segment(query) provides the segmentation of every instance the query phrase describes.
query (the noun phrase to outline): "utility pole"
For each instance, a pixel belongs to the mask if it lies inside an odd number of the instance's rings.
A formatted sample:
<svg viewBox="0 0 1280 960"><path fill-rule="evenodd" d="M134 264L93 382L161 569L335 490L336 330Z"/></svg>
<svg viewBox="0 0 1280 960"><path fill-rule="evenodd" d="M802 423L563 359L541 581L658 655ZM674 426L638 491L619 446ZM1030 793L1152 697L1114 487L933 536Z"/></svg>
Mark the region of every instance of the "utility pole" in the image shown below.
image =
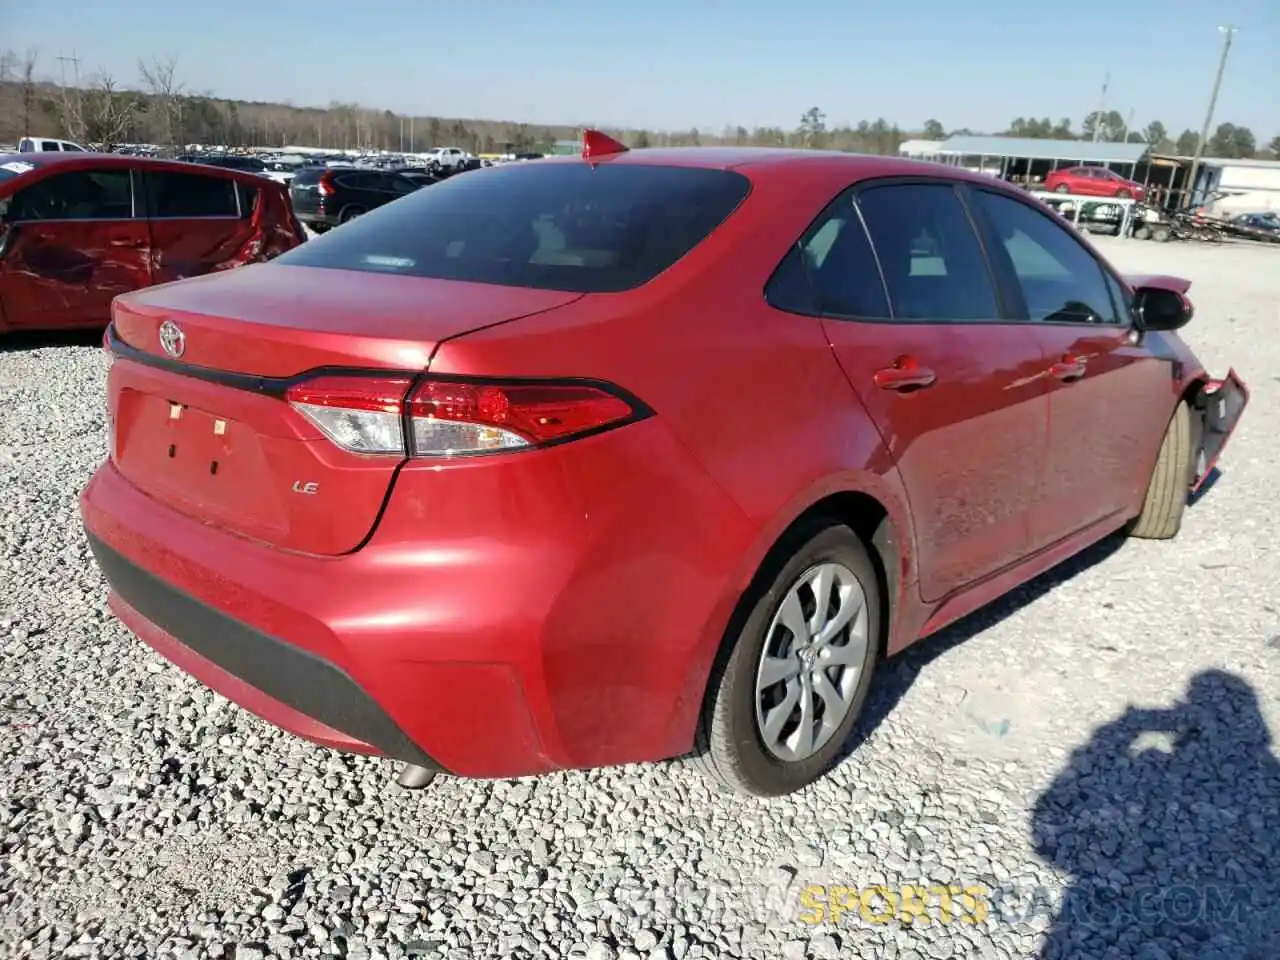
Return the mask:
<svg viewBox="0 0 1280 960"><path fill-rule="evenodd" d="M1190 209L1197 175L1208 137L1233 37L1238 28L1232 25L1221 25L1217 28L1224 38L1221 54L1206 114L1190 169L1185 193L1186 207Z"/></svg>
<svg viewBox="0 0 1280 960"><path fill-rule="evenodd" d="M66 64L70 62L73 66L73 81L77 89L79 88L79 81L78 66L81 61L73 49L71 57L60 55L54 59L60 64L61 81L61 85L65 90L66 84Z"/></svg>
<svg viewBox="0 0 1280 960"><path fill-rule="evenodd" d="M1093 142L1098 142L1100 139L1107 91L1109 86L1109 71L1105 75L1101 91L1098 109L1095 115L1095 127L1092 138Z"/></svg>

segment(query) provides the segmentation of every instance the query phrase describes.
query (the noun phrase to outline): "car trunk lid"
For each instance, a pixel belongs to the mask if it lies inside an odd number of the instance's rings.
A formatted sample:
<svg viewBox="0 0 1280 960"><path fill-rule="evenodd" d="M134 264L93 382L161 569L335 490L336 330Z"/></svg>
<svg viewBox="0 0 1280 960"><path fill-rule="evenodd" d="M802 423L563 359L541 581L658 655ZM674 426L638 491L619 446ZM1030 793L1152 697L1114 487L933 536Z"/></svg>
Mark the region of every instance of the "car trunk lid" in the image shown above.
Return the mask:
<svg viewBox="0 0 1280 960"><path fill-rule="evenodd" d="M302 553L336 555L356 549L370 534L403 456L399 454L362 455L339 448L285 400L285 388L316 370L378 370L402 384L427 367L436 344L449 337L561 306L579 298L579 294L397 276L378 276L270 263L148 289L117 298L109 340L115 356L109 379L112 461L127 479L152 497L217 528Z"/></svg>

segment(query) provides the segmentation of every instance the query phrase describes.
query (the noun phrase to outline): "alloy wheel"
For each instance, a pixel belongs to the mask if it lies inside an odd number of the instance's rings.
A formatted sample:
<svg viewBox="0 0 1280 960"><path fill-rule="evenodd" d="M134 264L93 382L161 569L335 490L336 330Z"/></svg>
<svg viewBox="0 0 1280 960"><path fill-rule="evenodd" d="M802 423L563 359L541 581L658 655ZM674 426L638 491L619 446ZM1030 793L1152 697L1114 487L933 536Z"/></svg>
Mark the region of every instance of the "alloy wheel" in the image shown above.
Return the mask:
<svg viewBox="0 0 1280 960"><path fill-rule="evenodd" d="M788 590L769 626L756 675L756 726L767 752L785 762L801 762L822 749L836 732L852 706L866 658L868 640L868 613L864 588L853 572L841 563L824 562L807 569Z"/></svg>

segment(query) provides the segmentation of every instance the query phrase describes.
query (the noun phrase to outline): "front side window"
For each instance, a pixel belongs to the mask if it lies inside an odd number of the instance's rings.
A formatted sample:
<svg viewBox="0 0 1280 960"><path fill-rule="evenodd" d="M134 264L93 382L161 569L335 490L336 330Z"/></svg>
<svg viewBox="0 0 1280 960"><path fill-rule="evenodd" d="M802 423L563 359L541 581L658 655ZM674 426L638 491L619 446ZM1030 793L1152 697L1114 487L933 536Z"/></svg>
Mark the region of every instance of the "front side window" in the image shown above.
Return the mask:
<svg viewBox="0 0 1280 960"><path fill-rule="evenodd" d="M739 173L724 170L623 163L612 164L560 163L510 165L448 180L381 207L278 258L279 263L589 293L617 292L643 285L686 255L735 210L749 192L749 181Z"/></svg>
<svg viewBox="0 0 1280 960"><path fill-rule="evenodd" d="M239 213L235 181L229 178L202 175L198 173L185 173L164 172L148 174L150 207L150 214L153 219L199 218L212 217L236 217Z"/></svg>
<svg viewBox="0 0 1280 960"><path fill-rule="evenodd" d="M883 274L894 318L901 321L991 321L1001 317L997 294L980 243L955 189L949 184L922 184L914 183L872 187L859 192L857 201Z"/></svg>
<svg viewBox="0 0 1280 960"><path fill-rule="evenodd" d="M133 216L133 198L130 172L126 169L71 171L48 177L17 193L12 200L8 217L9 221L70 220L113 220L128 219Z"/></svg>
<svg viewBox="0 0 1280 960"><path fill-rule="evenodd" d="M1030 320L1038 322L1108 324L1121 322L1102 267L1070 230L1029 205L1011 197L980 190L973 193L975 203L990 225L1020 287Z"/></svg>

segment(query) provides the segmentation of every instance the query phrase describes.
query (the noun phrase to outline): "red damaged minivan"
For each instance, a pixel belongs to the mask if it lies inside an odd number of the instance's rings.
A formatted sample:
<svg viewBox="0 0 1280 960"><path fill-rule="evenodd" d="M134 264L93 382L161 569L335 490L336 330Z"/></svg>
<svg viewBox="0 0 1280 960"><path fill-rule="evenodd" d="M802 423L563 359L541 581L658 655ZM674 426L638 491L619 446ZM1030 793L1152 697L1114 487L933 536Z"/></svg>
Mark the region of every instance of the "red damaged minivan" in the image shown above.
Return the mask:
<svg viewBox="0 0 1280 960"><path fill-rule="evenodd" d="M1248 396L1237 376L1211 377L1175 331L1193 316L1185 279L1124 277L1046 207L1010 185L949 167L814 151L728 149L634 150L589 133L583 155L479 170L409 195L267 263L119 297L108 333L111 452L82 495L83 521L119 618L147 643L203 682L275 724L324 745L399 759L404 786L424 785L437 771L498 778L691 754L716 784L759 796L802 788L835 762L856 721L878 662L1114 532L1169 539L1238 421Z"/></svg>
<svg viewBox="0 0 1280 960"><path fill-rule="evenodd" d="M156 284L270 259L306 239L291 210L286 189L265 177L181 163L112 154L38 152L0 156L0 334L11 331L102 328L109 322L111 301L119 294Z"/></svg>

